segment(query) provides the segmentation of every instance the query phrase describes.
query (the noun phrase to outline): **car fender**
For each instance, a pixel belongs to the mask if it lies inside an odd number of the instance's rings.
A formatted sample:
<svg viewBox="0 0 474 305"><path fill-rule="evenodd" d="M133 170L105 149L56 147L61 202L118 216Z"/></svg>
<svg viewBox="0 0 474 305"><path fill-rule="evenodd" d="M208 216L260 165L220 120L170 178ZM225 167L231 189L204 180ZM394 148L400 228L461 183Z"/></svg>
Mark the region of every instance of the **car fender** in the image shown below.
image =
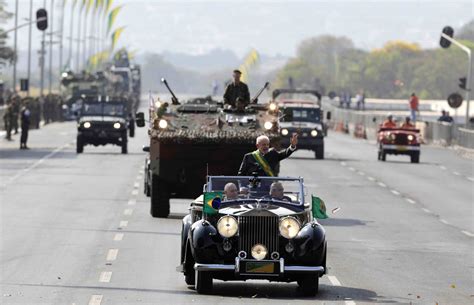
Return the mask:
<svg viewBox="0 0 474 305"><path fill-rule="evenodd" d="M293 240L295 248L294 255L295 259L302 262L306 264L321 264L323 263L326 245L325 232L324 228L317 222L313 222L305 224L298 234Z"/></svg>
<svg viewBox="0 0 474 305"><path fill-rule="evenodd" d="M199 220L192 224L189 234L190 245L193 256L196 262L203 263L214 262L220 258L219 252L220 254L219 246L222 242L222 239L216 228L209 222L205 220Z"/></svg>

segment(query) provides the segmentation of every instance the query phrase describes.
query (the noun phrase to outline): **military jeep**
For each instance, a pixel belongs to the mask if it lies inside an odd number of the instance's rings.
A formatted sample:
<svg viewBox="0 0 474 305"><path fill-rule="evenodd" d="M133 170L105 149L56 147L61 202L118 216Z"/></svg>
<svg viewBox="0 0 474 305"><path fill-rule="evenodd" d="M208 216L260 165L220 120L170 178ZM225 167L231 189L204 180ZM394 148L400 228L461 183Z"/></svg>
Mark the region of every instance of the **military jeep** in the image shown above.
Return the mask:
<svg viewBox="0 0 474 305"><path fill-rule="evenodd" d="M128 153L127 140L127 133L128 125L126 103L122 100L118 98L112 98L99 96L97 97L90 97L84 98L78 121L78 131L76 145L76 153L83 153L84 145L92 145L96 146L100 145L113 144L120 146L122 154Z"/></svg>

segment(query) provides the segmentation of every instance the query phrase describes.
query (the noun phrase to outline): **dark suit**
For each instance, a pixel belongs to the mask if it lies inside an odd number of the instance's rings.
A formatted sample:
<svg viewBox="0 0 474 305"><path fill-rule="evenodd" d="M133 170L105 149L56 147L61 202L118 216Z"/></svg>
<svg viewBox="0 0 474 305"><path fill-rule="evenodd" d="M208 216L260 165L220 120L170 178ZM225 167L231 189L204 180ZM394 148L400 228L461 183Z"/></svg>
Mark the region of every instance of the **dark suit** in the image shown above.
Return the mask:
<svg viewBox="0 0 474 305"><path fill-rule="evenodd" d="M252 153L245 154L243 159L239 170L238 175L245 176L251 176L255 172L257 172L259 176L268 176L258 163ZM278 151L272 148L263 156L266 161L271 168L274 174L277 175L277 168L280 161L290 156L293 152L289 146L286 150Z"/></svg>
<svg viewBox="0 0 474 305"><path fill-rule="evenodd" d="M245 83L241 82L235 85L233 81L232 83L228 84L225 90L224 96L223 96L225 104L228 104L234 107L236 106L236 102L237 98L241 98L246 105L249 104L250 100L250 95L248 87Z"/></svg>

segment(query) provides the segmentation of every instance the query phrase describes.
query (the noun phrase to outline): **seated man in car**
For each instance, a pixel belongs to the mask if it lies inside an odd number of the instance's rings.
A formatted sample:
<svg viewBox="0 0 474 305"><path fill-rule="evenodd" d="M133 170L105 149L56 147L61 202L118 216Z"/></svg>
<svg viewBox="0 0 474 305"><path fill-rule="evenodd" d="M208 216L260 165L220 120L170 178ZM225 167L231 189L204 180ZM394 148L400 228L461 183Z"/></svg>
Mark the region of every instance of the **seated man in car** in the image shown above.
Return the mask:
<svg viewBox="0 0 474 305"><path fill-rule="evenodd" d="M284 195L284 188L281 182L273 182L270 187L270 194L266 196L265 197L265 198L279 200L291 202L291 198L287 196Z"/></svg>
<svg viewBox="0 0 474 305"><path fill-rule="evenodd" d="M408 116L407 116L404 123L401 126L401 128L406 129L415 129L416 127L415 125L411 123L411 118Z"/></svg>
<svg viewBox="0 0 474 305"><path fill-rule="evenodd" d="M397 128L397 126L395 122L393 120L393 116L392 114L388 114L387 118L383 123L381 127L382 128Z"/></svg>
<svg viewBox="0 0 474 305"><path fill-rule="evenodd" d="M224 186L224 196L223 200L225 201L234 200L238 199L238 191L237 187L234 183L230 182Z"/></svg>

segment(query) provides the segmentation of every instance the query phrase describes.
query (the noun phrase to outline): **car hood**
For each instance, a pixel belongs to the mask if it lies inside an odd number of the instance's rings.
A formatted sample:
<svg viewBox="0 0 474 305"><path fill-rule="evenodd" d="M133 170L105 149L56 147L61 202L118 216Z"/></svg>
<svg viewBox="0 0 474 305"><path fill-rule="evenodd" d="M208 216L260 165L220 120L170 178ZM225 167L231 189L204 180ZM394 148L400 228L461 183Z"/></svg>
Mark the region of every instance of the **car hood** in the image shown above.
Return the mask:
<svg viewBox="0 0 474 305"><path fill-rule="evenodd" d="M318 129L322 129L322 125L321 123L305 122L299 122L295 121L291 122L279 122L280 128L299 128Z"/></svg>
<svg viewBox="0 0 474 305"><path fill-rule="evenodd" d="M230 205L223 203L223 206L219 210L219 214L231 215L236 217L241 216L277 216L281 217L300 213L305 209L300 206L293 206L286 204L276 204L262 203L258 206L256 203L252 203L234 204Z"/></svg>
<svg viewBox="0 0 474 305"><path fill-rule="evenodd" d="M123 117L111 116L83 116L79 119L79 123L86 122L86 121L95 122L116 122L125 123L126 121Z"/></svg>

